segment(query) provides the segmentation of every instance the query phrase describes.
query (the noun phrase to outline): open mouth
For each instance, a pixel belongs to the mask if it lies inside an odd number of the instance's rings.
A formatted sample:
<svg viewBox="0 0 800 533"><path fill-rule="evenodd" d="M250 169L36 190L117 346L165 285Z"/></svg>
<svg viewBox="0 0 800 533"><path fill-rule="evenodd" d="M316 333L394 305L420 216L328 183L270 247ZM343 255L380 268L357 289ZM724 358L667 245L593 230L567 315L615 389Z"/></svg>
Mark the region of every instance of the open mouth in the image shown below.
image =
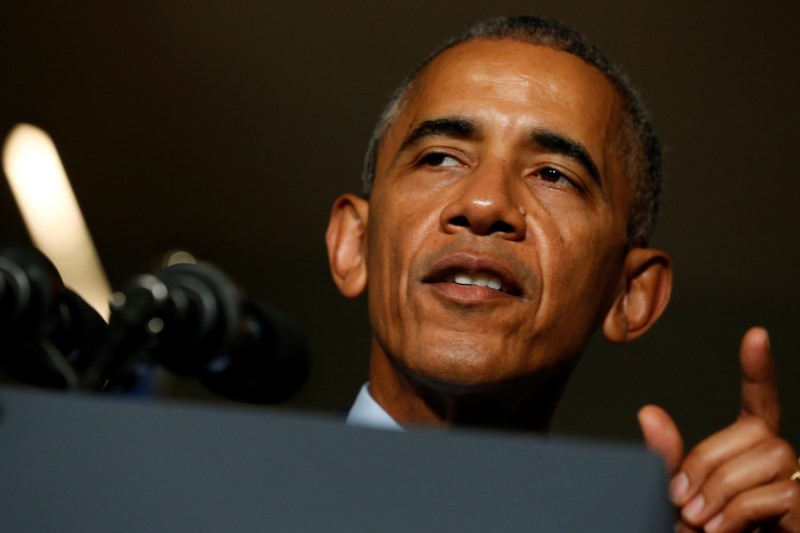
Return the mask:
<svg viewBox="0 0 800 533"><path fill-rule="evenodd" d="M457 272L446 277L445 282L453 282L459 285L466 286L472 286L485 287L498 291L508 293L509 291L503 287L503 280L498 276L492 273L484 272L475 273Z"/></svg>
<svg viewBox="0 0 800 533"><path fill-rule="evenodd" d="M492 259L483 257L465 256L460 254L438 262L431 273L423 279L423 283L452 283L462 286L484 288L513 296L522 296L521 286L516 281L509 269Z"/></svg>

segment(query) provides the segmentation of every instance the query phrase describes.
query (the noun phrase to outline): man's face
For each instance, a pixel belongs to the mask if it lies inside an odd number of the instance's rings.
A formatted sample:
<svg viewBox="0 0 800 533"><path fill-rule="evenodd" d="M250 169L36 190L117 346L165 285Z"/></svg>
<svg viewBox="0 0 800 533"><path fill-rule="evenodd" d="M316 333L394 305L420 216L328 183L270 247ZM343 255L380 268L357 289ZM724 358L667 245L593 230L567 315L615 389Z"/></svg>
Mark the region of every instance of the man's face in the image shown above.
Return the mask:
<svg viewBox="0 0 800 533"><path fill-rule="evenodd" d="M570 54L519 42L478 40L455 46L430 64L384 137L377 163L375 185L370 199L366 247L370 313L374 337L373 356L386 357L412 376L438 384L475 389L535 375L543 371L570 368L623 285L622 271L631 194L615 149L620 99L602 73Z"/></svg>

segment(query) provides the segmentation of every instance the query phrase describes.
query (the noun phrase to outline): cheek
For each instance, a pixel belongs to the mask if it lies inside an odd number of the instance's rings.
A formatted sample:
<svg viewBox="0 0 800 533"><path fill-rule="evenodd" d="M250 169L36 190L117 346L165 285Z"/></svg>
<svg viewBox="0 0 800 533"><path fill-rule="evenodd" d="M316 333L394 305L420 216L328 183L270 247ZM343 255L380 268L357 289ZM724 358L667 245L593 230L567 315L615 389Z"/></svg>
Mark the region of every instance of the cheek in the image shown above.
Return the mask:
<svg viewBox="0 0 800 533"><path fill-rule="evenodd" d="M431 237L435 236L438 226L438 208L430 198L419 194L418 195L395 193L388 200L380 202L379 207L375 208L376 214L374 219L370 219L370 252L377 256L373 262L376 268L383 268L383 265L389 265L392 270L407 271L413 262L419 251Z"/></svg>
<svg viewBox="0 0 800 533"><path fill-rule="evenodd" d="M369 250L368 257L369 301L373 310L382 312L387 318L402 319L402 314L408 311L408 291L410 284L414 283L414 265L427 243L431 242L438 220L431 210L423 209L426 206L406 201L396 201L384 209L385 201L381 207L373 210L374 216L369 222Z"/></svg>
<svg viewBox="0 0 800 533"><path fill-rule="evenodd" d="M616 289L621 272L624 253L624 237L617 237L611 218L607 216L560 216L551 220L550 230L541 229L539 233L542 244L541 258L544 290L542 307L551 310L551 320L574 323L579 321L590 326L594 326L604 313Z"/></svg>

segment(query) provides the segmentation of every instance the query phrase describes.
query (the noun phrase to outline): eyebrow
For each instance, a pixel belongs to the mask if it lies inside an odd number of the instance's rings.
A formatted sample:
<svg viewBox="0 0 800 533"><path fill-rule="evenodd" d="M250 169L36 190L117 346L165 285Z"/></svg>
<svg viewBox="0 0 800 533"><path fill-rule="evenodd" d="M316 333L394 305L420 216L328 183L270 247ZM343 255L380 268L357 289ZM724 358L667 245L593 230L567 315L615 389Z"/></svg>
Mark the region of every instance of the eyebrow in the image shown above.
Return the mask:
<svg viewBox="0 0 800 533"><path fill-rule="evenodd" d="M427 137L434 136L442 136L461 139L466 139L473 138L478 135L479 130L476 124L472 121L464 118L456 117L445 117L423 121L415 127L405 138L400 148L400 153Z"/></svg>
<svg viewBox="0 0 800 533"><path fill-rule="evenodd" d="M599 172L596 164L586 148L581 143L554 132L547 130L540 130L538 129L533 131L530 137L533 143L554 153L562 155L577 162L586 170L597 185L601 185Z"/></svg>
<svg viewBox="0 0 800 533"><path fill-rule="evenodd" d="M597 165L584 145L577 141L548 129L534 129L529 136L529 141L534 145L568 158L583 166L595 183L602 186ZM470 139L480 135L480 130L477 124L471 120L460 117L442 117L421 122L405 138L398 152L402 152L427 137L434 136L442 136L461 139Z"/></svg>

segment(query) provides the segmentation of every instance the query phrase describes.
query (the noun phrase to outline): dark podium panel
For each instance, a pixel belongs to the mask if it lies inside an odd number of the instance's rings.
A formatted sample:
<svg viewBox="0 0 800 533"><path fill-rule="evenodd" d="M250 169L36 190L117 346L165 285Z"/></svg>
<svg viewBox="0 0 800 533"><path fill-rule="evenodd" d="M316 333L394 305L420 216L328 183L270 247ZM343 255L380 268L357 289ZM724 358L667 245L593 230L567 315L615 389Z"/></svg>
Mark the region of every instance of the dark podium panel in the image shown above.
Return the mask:
<svg viewBox="0 0 800 533"><path fill-rule="evenodd" d="M541 531L672 531L671 511L666 496L666 483L660 461L639 448L464 432L412 431L404 433L345 427L341 421L271 411L175 404L102 396L73 396L40 391L0 389L0 530L17 532L270 531Z"/></svg>

